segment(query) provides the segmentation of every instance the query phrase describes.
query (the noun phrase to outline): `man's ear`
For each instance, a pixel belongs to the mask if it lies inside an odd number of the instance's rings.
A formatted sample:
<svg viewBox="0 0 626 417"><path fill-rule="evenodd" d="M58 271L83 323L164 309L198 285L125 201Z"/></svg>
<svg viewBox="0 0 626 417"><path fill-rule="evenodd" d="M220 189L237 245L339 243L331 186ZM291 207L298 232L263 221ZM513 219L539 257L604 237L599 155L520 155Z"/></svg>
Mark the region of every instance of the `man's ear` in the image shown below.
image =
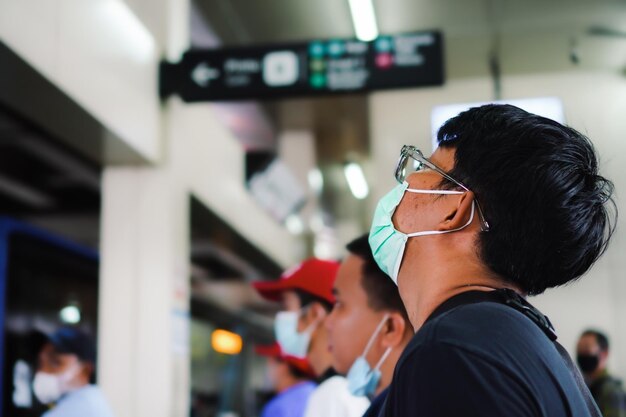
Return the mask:
<svg viewBox="0 0 626 417"><path fill-rule="evenodd" d="M394 348L400 345L404 338L405 333L407 329L408 322L400 313L396 312L390 312L386 325L383 328L383 335L382 342L385 347L390 347Z"/></svg>
<svg viewBox="0 0 626 417"><path fill-rule="evenodd" d="M314 301L309 305L305 308L303 320L303 324L307 327L312 323L316 322L320 322L324 320L328 316L328 312L326 310L320 302Z"/></svg>
<svg viewBox="0 0 626 417"><path fill-rule="evenodd" d="M456 196L446 196L445 198L449 200L450 204L446 205L447 211L445 218L438 226L437 230L442 231L453 230L461 228L465 226L472 216L472 212L474 211L474 218L476 216L474 200L475 196L472 191L467 191L460 195Z"/></svg>
<svg viewBox="0 0 626 417"><path fill-rule="evenodd" d="M311 306L310 311L312 315L314 320L319 321L323 321L329 314L329 313L323 305L319 302L313 302Z"/></svg>

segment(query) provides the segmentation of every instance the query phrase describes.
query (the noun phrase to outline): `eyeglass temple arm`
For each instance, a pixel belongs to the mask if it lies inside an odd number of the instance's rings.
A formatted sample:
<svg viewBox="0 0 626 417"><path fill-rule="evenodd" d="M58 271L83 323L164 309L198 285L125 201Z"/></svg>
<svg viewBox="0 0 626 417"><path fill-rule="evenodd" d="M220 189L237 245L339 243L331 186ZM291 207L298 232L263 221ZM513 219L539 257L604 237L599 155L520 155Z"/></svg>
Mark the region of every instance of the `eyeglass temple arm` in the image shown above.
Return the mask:
<svg viewBox="0 0 626 417"><path fill-rule="evenodd" d="M451 182L461 187L466 191L470 191L470 189L462 183L457 180L453 178L444 171L438 167L421 154L418 150L409 148L409 155L415 159L419 160L425 164L430 168L436 171L446 179ZM477 207L482 225L481 226L481 231L490 231L490 226L485 217L482 209L477 199L474 199Z"/></svg>

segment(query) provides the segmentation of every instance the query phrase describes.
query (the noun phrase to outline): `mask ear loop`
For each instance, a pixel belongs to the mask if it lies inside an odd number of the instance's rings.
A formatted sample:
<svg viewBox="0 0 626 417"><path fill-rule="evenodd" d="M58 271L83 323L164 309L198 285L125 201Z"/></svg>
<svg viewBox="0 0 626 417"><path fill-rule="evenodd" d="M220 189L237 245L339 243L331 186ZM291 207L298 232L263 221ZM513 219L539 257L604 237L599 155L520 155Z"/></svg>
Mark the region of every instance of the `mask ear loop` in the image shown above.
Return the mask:
<svg viewBox="0 0 626 417"><path fill-rule="evenodd" d="M375 370L379 370L380 368L391 352L392 351L392 347L388 347L376 365L371 372L372 372Z"/></svg>
<svg viewBox="0 0 626 417"><path fill-rule="evenodd" d="M378 325L367 344L362 356L366 361L366 356L369 351L373 345L375 339L382 329L387 320L389 319L390 315L389 313L385 313L384 317ZM372 373L374 370L378 370L382 364L387 358L391 352L392 348L388 347L384 353L377 363L375 367L370 369L368 375Z"/></svg>
<svg viewBox="0 0 626 417"><path fill-rule="evenodd" d="M373 344L376 337L381 330L385 323L388 319L390 314L386 312L383 318L376 328L374 332L370 338L365 348L362 356L365 357L371 348Z"/></svg>
<svg viewBox="0 0 626 417"><path fill-rule="evenodd" d="M383 319L379 324L369 342L363 355L364 359L371 346L375 338L378 334L386 322L389 318L390 314L386 313ZM388 347L374 367L369 370L368 375L374 372L374 371L378 371L391 352L393 347Z"/></svg>

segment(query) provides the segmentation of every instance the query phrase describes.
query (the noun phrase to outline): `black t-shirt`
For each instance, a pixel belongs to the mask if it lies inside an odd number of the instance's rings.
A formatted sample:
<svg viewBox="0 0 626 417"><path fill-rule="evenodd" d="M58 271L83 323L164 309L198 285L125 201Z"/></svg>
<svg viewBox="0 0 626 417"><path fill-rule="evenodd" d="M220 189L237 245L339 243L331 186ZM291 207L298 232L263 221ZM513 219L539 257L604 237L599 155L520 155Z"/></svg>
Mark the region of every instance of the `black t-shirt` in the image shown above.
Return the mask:
<svg viewBox="0 0 626 417"><path fill-rule="evenodd" d="M362 417L379 417L380 412L388 393L389 388L388 387L384 390L372 400L370 405Z"/></svg>
<svg viewBox="0 0 626 417"><path fill-rule="evenodd" d="M514 308L495 302L485 302L485 293L471 291L453 297L438 308L416 334L405 350L397 365L387 399L385 417L415 416L420 417L484 417L497 416L586 417L590 416L582 394L563 359L553 343L537 324Z"/></svg>

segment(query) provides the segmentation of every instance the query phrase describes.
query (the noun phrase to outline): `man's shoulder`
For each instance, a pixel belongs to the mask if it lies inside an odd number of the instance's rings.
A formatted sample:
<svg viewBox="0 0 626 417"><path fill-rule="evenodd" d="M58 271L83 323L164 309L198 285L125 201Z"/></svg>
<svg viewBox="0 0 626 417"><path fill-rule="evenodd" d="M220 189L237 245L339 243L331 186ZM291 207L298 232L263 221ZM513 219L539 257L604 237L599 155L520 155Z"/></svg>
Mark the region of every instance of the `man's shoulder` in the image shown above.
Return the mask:
<svg viewBox="0 0 626 417"><path fill-rule="evenodd" d="M608 374L602 379L599 391L596 395L596 400L600 408L605 416L622 416L626 411L626 393L623 388L621 380Z"/></svg>
<svg viewBox="0 0 626 417"><path fill-rule="evenodd" d="M388 395L389 387L387 387L378 395L373 399L369 407L363 417L378 417L381 411Z"/></svg>
<svg viewBox="0 0 626 417"><path fill-rule="evenodd" d="M88 385L67 395L58 405L45 415L45 417L70 416L80 416L89 415L101 417L112 417L113 415L101 390L96 385Z"/></svg>
<svg viewBox="0 0 626 417"><path fill-rule="evenodd" d="M456 307L427 322L416 334L411 342L411 346L438 343L446 343L466 347L473 346L496 347L504 345L516 345L523 340L530 342L548 343L549 340L537 325L520 313L512 308L505 305L493 302L484 302L461 305ZM494 341L498 342L494 346Z"/></svg>
<svg viewBox="0 0 626 417"><path fill-rule="evenodd" d="M623 384L622 380L609 374L602 380L601 388L601 392L603 393L624 392Z"/></svg>
<svg viewBox="0 0 626 417"><path fill-rule="evenodd" d="M305 414L306 417L319 416L330 417L339 415L353 417L363 415L369 405L369 400L365 397L358 397L354 396L349 392L346 378L342 376L336 375L326 380L320 384L310 396Z"/></svg>
<svg viewBox="0 0 626 417"><path fill-rule="evenodd" d="M279 394L270 400L265 406L262 413L262 417L269 416L281 416L285 414L290 408L292 404L288 400L288 398Z"/></svg>
<svg viewBox="0 0 626 417"><path fill-rule="evenodd" d="M318 386L314 382L310 381L303 381L289 388L282 393L287 395L292 398L303 398L307 399L315 391Z"/></svg>
<svg viewBox="0 0 626 417"><path fill-rule="evenodd" d="M428 322L424 326L425 329L431 328L436 329L441 333L447 330L453 330L456 332L460 328L465 328L469 325L474 326L480 325L482 329L486 330L493 329L493 331L498 331L502 328L507 328L512 325L518 327L537 327L533 323L522 314L514 309L501 303L489 301L483 302L464 304L457 306ZM471 336L473 332L467 332L466 335Z"/></svg>
<svg viewBox="0 0 626 417"><path fill-rule="evenodd" d="M344 392L348 392L348 386L347 381L345 377L338 375L332 377L327 379L318 385L314 390L312 395L318 396L339 395L343 394Z"/></svg>
<svg viewBox="0 0 626 417"><path fill-rule="evenodd" d="M522 314L508 306L492 302L461 305L450 310L425 323L412 339L397 366L406 370L414 364L418 367L427 355L430 361L445 360L447 355L453 354L459 357L466 357L476 361L477 366L492 366L517 372L530 363L547 365L552 364L558 367L562 360L551 341L536 324ZM520 363L523 356L525 363Z"/></svg>
<svg viewBox="0 0 626 417"><path fill-rule="evenodd" d="M355 396L351 394L348 388L348 383L346 378L340 375L336 375L321 383L312 393L309 402L319 401L320 403L329 402L335 402L340 403L349 408L352 407L363 407L361 414L369 405L369 400L365 397Z"/></svg>
<svg viewBox="0 0 626 417"><path fill-rule="evenodd" d="M478 302L454 307L432 318L417 332L397 365L389 398L391 415L400 413L406 415L419 411L436 416L457 415L471 408L471 415L492 416L565 415L566 410L578 410L573 415L586 415L584 402L566 365L553 343L537 324L520 312L509 306L494 302Z"/></svg>
<svg viewBox="0 0 626 417"><path fill-rule="evenodd" d="M288 416L294 414L294 409L299 407L303 410L312 392L314 391L316 384L309 381L304 381L280 393L270 400L265 406L262 413L262 416L273 417Z"/></svg>

